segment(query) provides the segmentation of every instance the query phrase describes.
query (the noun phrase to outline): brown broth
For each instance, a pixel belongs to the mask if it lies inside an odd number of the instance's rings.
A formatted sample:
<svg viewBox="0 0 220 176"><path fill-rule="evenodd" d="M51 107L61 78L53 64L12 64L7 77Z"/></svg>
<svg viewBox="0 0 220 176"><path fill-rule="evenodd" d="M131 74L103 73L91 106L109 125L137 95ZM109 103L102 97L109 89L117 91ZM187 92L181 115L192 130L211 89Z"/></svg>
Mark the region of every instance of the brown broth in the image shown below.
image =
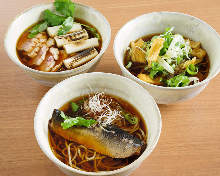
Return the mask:
<svg viewBox="0 0 220 176"><path fill-rule="evenodd" d="M208 54L206 54L206 55L201 63L198 64L198 68L199 68L197 75L194 76L198 77L200 82L206 79L209 73L210 63ZM144 68L146 65L147 64L135 63L133 62L131 67L128 69L130 73L137 77L138 74L141 73L145 73ZM139 41L137 40L141 39L145 42L150 41L152 37L159 35L161 35L158 33L153 33L155 34L150 34L143 37L137 39L136 41ZM129 53L129 52L127 49L124 55L124 61L123 61L125 66L127 65L130 60ZM183 38L188 39L190 38L185 38L185 37ZM203 49L202 45L201 48Z"/></svg>
<svg viewBox="0 0 220 176"><path fill-rule="evenodd" d="M95 162L99 162L99 166L98 163L97 166L97 170L94 169L94 161L87 162L81 165L77 165L77 169L78 169L90 172L107 171L118 169L126 166L136 160L143 152L146 148L147 143L142 149L141 153L137 156L137 155L132 156L128 158L118 159L120 158L113 158L100 154L98 155L101 157L105 157L102 162L98 160ZM60 150L65 150L65 142L69 143L67 144L73 143L70 145L76 147L80 145L80 144L70 141L68 141L62 137L56 134L49 128L49 132L48 135L50 146L55 156L59 159L64 163L68 165L69 165L68 157L65 157L63 153L56 149L58 144L60 148L62 149ZM146 136L146 140L147 138L147 128L145 123L144 122L143 118L136 108L126 101L118 97L110 95L105 95L107 96L118 102L123 109L127 111L136 116L139 120L140 127L144 132ZM81 111L76 114L73 114L72 110L71 109L70 102L74 102L78 104L79 106L79 102L83 100L83 101L88 99L89 97L87 94L86 96L82 96L75 99L63 105L60 109L61 110L65 112L65 114L72 116L75 115L86 115ZM133 133L132 134L138 137L137 132L138 134L138 130ZM127 122L125 126L128 128L130 127L130 124ZM76 158L77 162L80 162L80 160ZM111 166L116 166L114 167Z"/></svg>
<svg viewBox="0 0 220 176"><path fill-rule="evenodd" d="M16 48L17 56L21 63L33 69L38 70L39 70L39 67L37 66L30 66L28 63L28 61L31 59L22 52L17 49ZM37 24L41 22L37 22L32 25L25 30L18 39L16 46L16 47L26 39L28 35L30 30ZM99 32L93 25L86 21L82 19L78 18L75 17L74 20L75 22L87 25L91 27L96 29L100 36L101 36ZM60 59L56 60L55 66L56 65L60 64L63 60L63 54L59 54L59 58ZM97 47L95 47L98 52L98 54L101 50L102 46L102 37L99 41L99 46ZM87 30L89 37L90 38L95 37L91 32ZM57 71L63 71L68 70L63 66ZM48 39L49 37L49 36L46 32ZM87 29L85 28L82 26L83 29ZM78 67L81 66L80 64ZM59 50L60 52L60 49Z"/></svg>

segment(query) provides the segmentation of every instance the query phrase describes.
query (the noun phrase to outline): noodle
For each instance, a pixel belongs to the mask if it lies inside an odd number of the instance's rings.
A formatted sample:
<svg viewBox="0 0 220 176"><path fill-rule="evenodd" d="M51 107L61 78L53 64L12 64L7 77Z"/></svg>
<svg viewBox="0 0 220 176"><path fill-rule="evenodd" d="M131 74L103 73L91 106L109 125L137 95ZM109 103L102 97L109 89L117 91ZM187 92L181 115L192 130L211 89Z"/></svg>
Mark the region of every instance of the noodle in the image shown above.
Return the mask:
<svg viewBox="0 0 220 176"><path fill-rule="evenodd" d="M132 162L137 159L141 155L134 155L128 158L112 158L108 156L98 153L94 150L88 148L81 144L71 141L69 141L60 136L55 133L49 127L49 140L52 150L56 157L66 164L73 168L90 172L106 171L110 171L124 167ZM112 121L113 124L133 135L136 136L143 141L146 141L147 133L145 125L139 113L132 106L127 103L124 103L121 99L117 99L117 104L115 100L116 99L111 97L111 101L105 100L108 106L112 108L118 108L119 104L125 109L135 115L138 119L136 124L131 124L124 118L120 115L117 115L117 118ZM69 105L64 105L63 108L65 112L70 114L71 110L69 109ZM83 98L83 100L87 99L85 96L80 99L76 100L79 101ZM78 115L82 115L80 113L88 113L83 111L78 113ZM145 146L142 150L146 149L146 144ZM115 103L112 105L113 101ZM109 98L105 95L106 97Z"/></svg>

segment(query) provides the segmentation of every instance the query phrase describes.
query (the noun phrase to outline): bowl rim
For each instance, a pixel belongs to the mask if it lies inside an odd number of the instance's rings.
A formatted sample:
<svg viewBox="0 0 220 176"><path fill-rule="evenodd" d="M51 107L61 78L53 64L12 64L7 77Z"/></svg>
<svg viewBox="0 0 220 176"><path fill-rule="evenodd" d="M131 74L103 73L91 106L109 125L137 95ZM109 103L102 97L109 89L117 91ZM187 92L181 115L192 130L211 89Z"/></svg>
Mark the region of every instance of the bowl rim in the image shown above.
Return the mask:
<svg viewBox="0 0 220 176"><path fill-rule="evenodd" d="M134 81L130 79L116 74L99 72L94 72L90 73L85 73L74 76L71 77L64 80L57 84L52 88L43 96L38 105L34 116L34 131L37 142L39 146L45 155L55 164L60 167L69 171L81 174L97 176L117 174L125 171L131 168L137 168L134 166L139 166L139 164L147 158L152 152L156 146L160 137L161 132L162 128L162 120L160 111L155 101L151 95L149 94L147 90ZM144 91L150 100L151 100L152 104L151 104L155 109L156 114L155 115L157 119L158 123L157 135L156 136L152 142L151 147L145 149L145 151L134 161L128 165L122 168L111 171L90 172L89 172L78 170L67 165L62 162L57 158L56 158L54 154L50 155L46 150L43 143L41 143L41 134L44 132L39 130L38 126L42 125L40 124L42 123L38 123L38 117L39 119L41 109L42 109L41 105L45 100L46 102L47 96L48 96L54 92L58 88L64 84L64 85L68 82L74 81L76 79L83 79L83 77L87 77L88 75L93 76L100 75L108 77L114 77L120 79L126 80L130 84L135 87Z"/></svg>
<svg viewBox="0 0 220 176"><path fill-rule="evenodd" d="M106 42L102 40L102 47L100 51L97 56L88 62L73 69L59 72L46 72L33 69L23 64L18 57L16 53L16 58L17 60L18 58L18 62L16 62L11 58L15 58L11 55L11 51L9 51L6 42L7 44L7 39L9 35L9 28L10 30L12 26L15 21L21 16L29 11L30 11L33 9L43 6L53 5L53 2L48 2L46 3L42 3L34 5L28 8L17 14L9 24L6 31L4 38L4 48L9 58L17 65L26 71L30 71L31 72L48 76L53 76L53 75L57 76L69 74L74 73L81 72L87 69L87 68L86 66L92 63L95 64L103 54L104 54L108 47L110 43L111 39L111 28L110 24L105 16L100 12L94 8L90 6L85 5L80 3L73 3L77 5L77 6L92 10L100 17L104 20L103 21L107 27L108 31L106 36L107 36ZM89 69L91 66L88 67Z"/></svg>
<svg viewBox="0 0 220 176"><path fill-rule="evenodd" d="M123 25L117 33L114 40L113 47L114 55L117 62L120 68L133 79L137 82L141 83L150 87L157 88L159 88L167 90L178 90L189 89L201 86L205 84L208 84L210 80L217 76L218 73L219 75L220 70L220 66L217 70L212 76L208 77L202 81L195 84L183 87L169 87L159 86L145 82L141 80L132 74L126 69L124 65L120 63L120 59L117 57L116 48L116 41L119 40L121 32L121 30L125 28L132 23L133 23L137 20L143 18L145 18L150 15L159 14L167 14L176 15L180 15L196 20L201 24L204 25L211 31L216 35L216 37L219 41L220 44L220 36L212 26L211 26L206 22L194 16L184 13L179 12L163 11L157 11L159 12L154 12L143 14L132 19Z"/></svg>

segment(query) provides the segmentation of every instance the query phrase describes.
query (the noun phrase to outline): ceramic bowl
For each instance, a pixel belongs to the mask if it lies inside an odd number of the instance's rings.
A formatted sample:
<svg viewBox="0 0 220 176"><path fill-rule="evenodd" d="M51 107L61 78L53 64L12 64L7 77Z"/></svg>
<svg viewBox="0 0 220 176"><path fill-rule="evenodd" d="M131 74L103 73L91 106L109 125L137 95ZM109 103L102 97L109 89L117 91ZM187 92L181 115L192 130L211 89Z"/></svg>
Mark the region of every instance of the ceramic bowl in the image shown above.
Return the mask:
<svg viewBox="0 0 220 176"><path fill-rule="evenodd" d="M160 112L154 100L145 89L133 81L127 78L121 76L108 73L99 73L95 72L93 73L87 73L74 76L63 81L56 85L51 89L47 92L40 102L38 106L35 114L34 123L34 129L36 138L39 145L41 149L48 158L66 174L72 176L84 176L88 175L99 176L109 175L113 176L124 176L128 175L142 163L149 155L155 147L158 141L160 134L162 125ZM147 147L140 157L132 163L120 169L112 171L92 172L87 172L78 170L70 167L63 163L58 159L55 156L51 150L48 140L48 121L51 117L53 110L61 107L67 102L77 97L91 93L99 92L101 91L113 95L117 96L127 101L133 105L140 113L144 119L148 130Z"/></svg>
<svg viewBox="0 0 220 176"><path fill-rule="evenodd" d="M145 14L129 21L120 29L115 38L114 43L114 54L119 66L120 66L123 75L137 82L150 92L157 103L162 104L170 104L183 101L192 98L197 95L208 85L209 81L215 77L219 73L220 69L220 38L218 33L209 25L205 22L195 17L186 14L174 12L152 12L154 13ZM177 88L157 86L144 82L131 74L123 65L123 60L124 54L130 42L139 38L146 35L156 33L160 33L164 32L165 28L175 26L174 33L179 33L186 37L196 41L200 41L202 43L202 47L207 51L210 61L210 70L207 78L201 82L197 83L197 84L184 87L177 87Z"/></svg>
<svg viewBox="0 0 220 176"><path fill-rule="evenodd" d="M58 82L68 77L82 73L89 72L93 71L95 67L100 60L102 56L106 50L109 44L111 36L111 30L110 25L105 17L99 12L91 7L76 3L75 4L75 17L83 19L91 24L97 28L101 35L102 39L102 47L100 53L93 59L89 62L81 66L74 69L61 72L44 72L32 69L28 67L21 63L17 56L16 51L16 44L18 39L25 30L30 26L35 23L39 21L42 11L49 9L53 9L53 3L49 3L47 4L43 4L35 6L25 11L16 17L13 21L9 27L5 37L5 41L4 43L6 51L10 59L21 68L29 75L34 79L43 84L48 86L52 86Z"/></svg>

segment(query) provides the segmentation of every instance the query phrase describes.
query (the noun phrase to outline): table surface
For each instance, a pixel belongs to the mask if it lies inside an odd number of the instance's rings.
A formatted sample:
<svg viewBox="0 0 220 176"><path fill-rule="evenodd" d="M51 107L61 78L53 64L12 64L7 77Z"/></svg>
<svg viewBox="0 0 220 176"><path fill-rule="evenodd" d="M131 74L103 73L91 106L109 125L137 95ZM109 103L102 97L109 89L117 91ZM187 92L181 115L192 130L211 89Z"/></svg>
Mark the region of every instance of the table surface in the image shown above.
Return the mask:
<svg viewBox="0 0 220 176"><path fill-rule="evenodd" d="M131 174L131 176L186 176L215 176L220 175L220 92L220 76L218 76L210 82L208 86L200 95L189 101L173 105L159 105L162 116L163 126L160 139L156 148L140 167ZM34 114L37 106L41 98L50 88L40 85L34 81L13 63L9 59L4 49L3 42L5 33L10 22L18 13L31 6L39 3L48 2L48 0L33 0L29 1L23 0L9 0L5 1L1 0L0 11L0 19L1 23L0 32L0 54L1 58L0 71L0 117L1 121L0 134L0 175L5 176L49 176L47 175L59 176L64 175L41 151L36 141L33 128ZM92 0L76 0L79 2L94 7L106 16L111 25L112 31L112 37L110 45L98 66L97 65L96 71L117 73L115 74L121 74L120 70L114 58L112 46L116 32L129 20L142 14L157 11L174 11L183 12L198 17L207 22L212 26L220 33L220 1L218 0L151 0Z"/></svg>

